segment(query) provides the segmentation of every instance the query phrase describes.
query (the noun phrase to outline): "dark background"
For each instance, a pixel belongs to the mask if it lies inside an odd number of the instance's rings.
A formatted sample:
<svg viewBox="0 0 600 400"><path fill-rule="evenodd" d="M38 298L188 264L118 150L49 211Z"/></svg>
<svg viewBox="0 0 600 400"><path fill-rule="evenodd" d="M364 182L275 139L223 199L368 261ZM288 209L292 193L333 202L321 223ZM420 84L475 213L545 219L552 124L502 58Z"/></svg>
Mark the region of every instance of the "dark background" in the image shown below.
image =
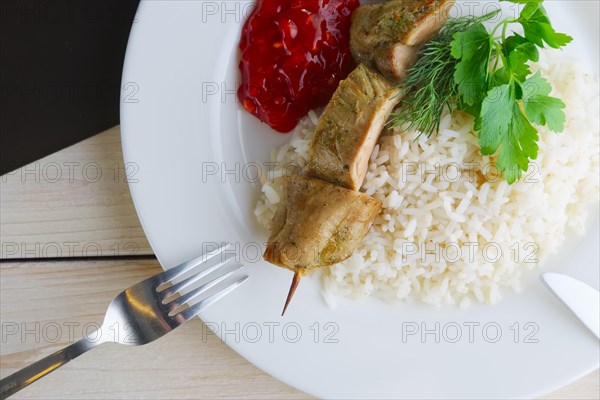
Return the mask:
<svg viewBox="0 0 600 400"><path fill-rule="evenodd" d="M120 82L127 41L139 0L0 0L0 175L8 172L114 126L119 123Z"/></svg>

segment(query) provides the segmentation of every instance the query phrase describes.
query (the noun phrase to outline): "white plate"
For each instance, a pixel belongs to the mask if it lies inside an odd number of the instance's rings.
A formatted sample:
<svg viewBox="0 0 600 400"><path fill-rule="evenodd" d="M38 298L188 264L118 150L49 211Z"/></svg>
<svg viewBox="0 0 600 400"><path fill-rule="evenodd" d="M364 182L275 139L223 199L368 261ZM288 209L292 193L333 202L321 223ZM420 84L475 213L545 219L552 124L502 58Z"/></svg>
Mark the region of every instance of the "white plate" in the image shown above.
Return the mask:
<svg viewBox="0 0 600 400"><path fill-rule="evenodd" d="M598 341L572 317L532 275L522 294L508 294L496 307L474 306L466 310L410 305L390 306L376 300L344 301L333 311L320 300L318 281L305 278L285 318L279 316L292 274L258 260L245 269L252 277L243 287L201 315L236 352L275 377L314 396L332 398L486 398L533 397L554 390L598 367ZM234 91L238 77L238 43L241 24L251 8L251 2L177 1L142 1L131 34L123 76L123 102L121 116L125 160L136 173L130 186L136 207L146 233L162 265L169 267L201 253L208 243L235 241L245 259L260 259L258 245L267 239L254 222L253 210L259 187L243 180L245 163L267 161L269 151L290 138L274 132L238 107ZM577 44L571 47L597 69L598 53L597 1L550 2L547 7L559 29L575 36ZM598 282L598 222L594 219L589 235L568 245L546 270L564 271L588 282ZM223 181L209 174L213 167L233 169L238 165L240 173L227 175ZM439 338L434 333L410 335L413 328L434 330L439 323ZM454 342L458 326L463 334Z"/></svg>

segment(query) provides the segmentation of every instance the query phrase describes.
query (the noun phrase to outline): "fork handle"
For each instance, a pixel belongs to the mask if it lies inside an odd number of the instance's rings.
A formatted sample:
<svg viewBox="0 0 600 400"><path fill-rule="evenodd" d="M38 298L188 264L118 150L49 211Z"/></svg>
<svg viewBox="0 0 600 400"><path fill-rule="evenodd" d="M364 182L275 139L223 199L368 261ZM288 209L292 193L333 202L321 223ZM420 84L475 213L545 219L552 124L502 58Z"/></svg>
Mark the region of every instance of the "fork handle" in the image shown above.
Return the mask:
<svg viewBox="0 0 600 400"><path fill-rule="evenodd" d="M104 342L100 340L94 341L84 338L34 363L1 380L0 381L0 399L5 399L19 391L25 387L50 373L68 362Z"/></svg>

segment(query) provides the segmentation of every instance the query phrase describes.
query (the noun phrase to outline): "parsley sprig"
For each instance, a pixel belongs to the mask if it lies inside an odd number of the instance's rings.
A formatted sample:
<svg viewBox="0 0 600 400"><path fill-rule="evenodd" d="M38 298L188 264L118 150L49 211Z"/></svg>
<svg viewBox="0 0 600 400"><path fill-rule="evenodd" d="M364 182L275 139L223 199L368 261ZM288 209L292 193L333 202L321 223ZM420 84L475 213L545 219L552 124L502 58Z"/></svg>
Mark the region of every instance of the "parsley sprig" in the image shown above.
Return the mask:
<svg viewBox="0 0 600 400"><path fill-rule="evenodd" d="M544 0L506 0L524 5L518 17L505 19L488 31L484 25L485 21L495 17L495 12L480 18L466 18L450 19L438 37L424 46L419 61L409 72L403 86L404 96L401 102L400 112L393 117L394 124L417 129L428 135L437 131L442 114L446 108L456 107L469 113L475 117L474 129L477 133L482 154L487 155L497 154L496 161L498 169L509 183L517 181L528 168L529 162L538 156L538 132L534 125L544 125L554 132L562 132L565 124L564 104L560 99L549 96L551 85L540 73L532 73L529 63L539 61L539 49L547 46L559 49L573 40L569 35L555 31L542 4ZM514 24L521 24L524 35L513 32L508 36L508 28Z"/></svg>

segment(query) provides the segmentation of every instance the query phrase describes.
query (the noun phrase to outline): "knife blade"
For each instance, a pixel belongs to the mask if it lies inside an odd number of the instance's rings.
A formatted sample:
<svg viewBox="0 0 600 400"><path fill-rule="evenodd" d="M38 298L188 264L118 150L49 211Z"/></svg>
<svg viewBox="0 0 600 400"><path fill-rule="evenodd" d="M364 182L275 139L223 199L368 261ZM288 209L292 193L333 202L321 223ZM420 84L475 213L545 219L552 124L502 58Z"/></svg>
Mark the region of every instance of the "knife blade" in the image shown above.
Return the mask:
<svg viewBox="0 0 600 400"><path fill-rule="evenodd" d="M548 272L540 275L542 282L595 336L600 340L600 292L596 289L572 277L562 274L552 272Z"/></svg>

